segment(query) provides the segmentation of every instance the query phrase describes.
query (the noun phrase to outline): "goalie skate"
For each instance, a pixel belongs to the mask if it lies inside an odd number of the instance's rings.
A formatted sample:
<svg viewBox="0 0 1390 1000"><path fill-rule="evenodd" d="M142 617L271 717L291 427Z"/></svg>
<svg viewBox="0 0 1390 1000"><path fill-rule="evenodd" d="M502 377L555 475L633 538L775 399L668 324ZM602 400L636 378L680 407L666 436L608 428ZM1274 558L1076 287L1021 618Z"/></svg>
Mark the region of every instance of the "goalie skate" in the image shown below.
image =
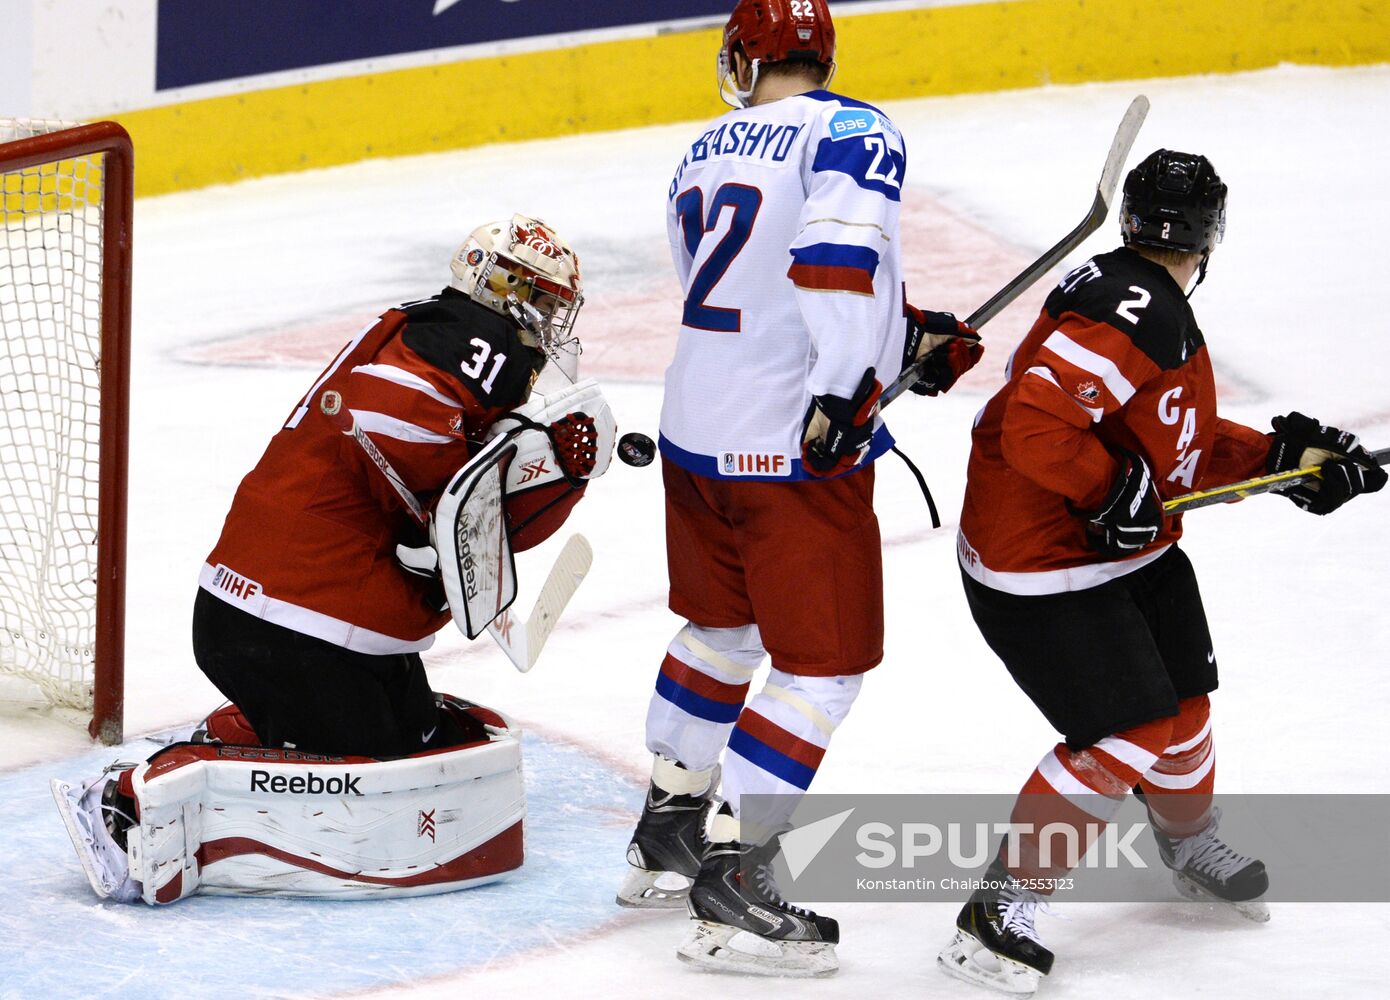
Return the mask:
<svg viewBox="0 0 1390 1000"><path fill-rule="evenodd" d="M55 802L85 875L98 896L125 903L136 902L141 898L141 885L129 877L129 862L125 850L116 842L106 821L107 805L105 792L116 780L112 773L133 768L133 764L113 764L99 777L76 788L56 778L50 782Z"/></svg>

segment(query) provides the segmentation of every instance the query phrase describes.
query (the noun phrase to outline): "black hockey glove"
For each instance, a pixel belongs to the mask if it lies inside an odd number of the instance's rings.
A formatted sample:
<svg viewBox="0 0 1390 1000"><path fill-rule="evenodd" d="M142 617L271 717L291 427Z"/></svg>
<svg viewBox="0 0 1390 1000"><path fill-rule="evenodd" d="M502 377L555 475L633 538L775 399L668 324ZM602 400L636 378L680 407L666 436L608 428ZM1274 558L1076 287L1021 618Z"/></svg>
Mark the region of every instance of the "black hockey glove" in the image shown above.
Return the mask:
<svg viewBox="0 0 1390 1000"><path fill-rule="evenodd" d="M1164 515L1162 504L1155 489L1149 468L1142 457L1125 449L1119 449L1116 456L1120 463L1120 469L1105 499L1097 509L1090 511L1071 509L1073 513L1085 519L1087 543L1107 559L1115 560L1135 555L1155 541L1163 525Z"/></svg>
<svg viewBox="0 0 1390 1000"><path fill-rule="evenodd" d="M1322 516L1336 510L1357 494L1377 492L1385 486L1389 477L1353 434L1328 426L1298 412L1272 418L1275 433L1267 461L1267 471L1273 473L1289 471L1316 465L1321 467L1321 478L1279 491L1302 509Z"/></svg>
<svg viewBox="0 0 1390 1000"><path fill-rule="evenodd" d="M826 477L838 475L853 469L867 452L874 433L873 421L882 387L875 377L875 368L869 367L852 398L828 395L814 396L804 419L802 454L804 469L813 476Z"/></svg>
<svg viewBox="0 0 1390 1000"><path fill-rule="evenodd" d="M985 351L978 333L948 312L929 312L905 303L904 307L907 329L902 367L904 371L918 361L922 361L921 378L909 387L911 392L920 395L934 396L948 391L960 377L976 365Z"/></svg>

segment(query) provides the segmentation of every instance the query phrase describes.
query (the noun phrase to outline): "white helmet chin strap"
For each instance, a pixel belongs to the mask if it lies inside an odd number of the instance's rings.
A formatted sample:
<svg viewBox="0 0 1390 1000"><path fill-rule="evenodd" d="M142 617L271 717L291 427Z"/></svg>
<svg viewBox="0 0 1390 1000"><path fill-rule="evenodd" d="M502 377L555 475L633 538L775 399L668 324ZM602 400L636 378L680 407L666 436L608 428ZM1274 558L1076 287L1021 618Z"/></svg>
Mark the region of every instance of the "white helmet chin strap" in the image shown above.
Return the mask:
<svg viewBox="0 0 1390 1000"><path fill-rule="evenodd" d="M742 109L748 107L753 93L757 85L760 68L760 60L754 59L751 63L751 79L749 89L745 91L738 89L736 74L732 65L726 65L722 58L720 64L721 75L719 88L721 99L731 107Z"/></svg>
<svg viewBox="0 0 1390 1000"><path fill-rule="evenodd" d="M760 60L754 59L751 63L751 77L749 89L745 91L738 89L733 68L727 65L721 55L719 66L720 71L719 90L721 99L732 108L747 108L758 83L760 68ZM822 89L828 89L836 73L837 63L832 62L824 82L820 85Z"/></svg>

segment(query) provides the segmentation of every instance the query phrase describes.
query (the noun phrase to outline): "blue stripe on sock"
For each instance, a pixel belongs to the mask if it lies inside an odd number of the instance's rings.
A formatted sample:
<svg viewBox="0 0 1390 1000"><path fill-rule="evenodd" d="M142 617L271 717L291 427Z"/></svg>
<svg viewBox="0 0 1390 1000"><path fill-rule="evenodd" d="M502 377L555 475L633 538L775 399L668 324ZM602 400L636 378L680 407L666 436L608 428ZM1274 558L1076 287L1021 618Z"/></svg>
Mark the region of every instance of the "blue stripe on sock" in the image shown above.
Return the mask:
<svg viewBox="0 0 1390 1000"><path fill-rule="evenodd" d="M808 789L816 770L793 759L760 741L742 729L735 728L728 743L729 749L762 769L803 790Z"/></svg>
<svg viewBox="0 0 1390 1000"><path fill-rule="evenodd" d="M727 704L712 700L683 687L663 673L659 673L656 682L656 690L659 695L682 710L698 718L715 723L727 724L735 722L742 709L742 703Z"/></svg>

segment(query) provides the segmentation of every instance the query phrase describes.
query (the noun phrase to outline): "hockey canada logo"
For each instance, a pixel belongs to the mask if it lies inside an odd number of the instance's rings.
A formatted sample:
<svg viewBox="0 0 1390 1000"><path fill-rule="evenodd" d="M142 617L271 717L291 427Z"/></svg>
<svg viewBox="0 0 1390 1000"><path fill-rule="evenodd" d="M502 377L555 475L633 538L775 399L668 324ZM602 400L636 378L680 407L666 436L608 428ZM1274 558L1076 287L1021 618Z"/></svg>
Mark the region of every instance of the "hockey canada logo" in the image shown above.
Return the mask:
<svg viewBox="0 0 1390 1000"><path fill-rule="evenodd" d="M428 812L422 810L419 812L418 831L418 836L423 837L428 836L432 843L436 840L435 809Z"/></svg>
<svg viewBox="0 0 1390 1000"><path fill-rule="evenodd" d="M1098 386L1094 382L1088 381L1079 385L1076 391L1077 397L1087 403L1093 405L1100 401L1100 391Z"/></svg>

